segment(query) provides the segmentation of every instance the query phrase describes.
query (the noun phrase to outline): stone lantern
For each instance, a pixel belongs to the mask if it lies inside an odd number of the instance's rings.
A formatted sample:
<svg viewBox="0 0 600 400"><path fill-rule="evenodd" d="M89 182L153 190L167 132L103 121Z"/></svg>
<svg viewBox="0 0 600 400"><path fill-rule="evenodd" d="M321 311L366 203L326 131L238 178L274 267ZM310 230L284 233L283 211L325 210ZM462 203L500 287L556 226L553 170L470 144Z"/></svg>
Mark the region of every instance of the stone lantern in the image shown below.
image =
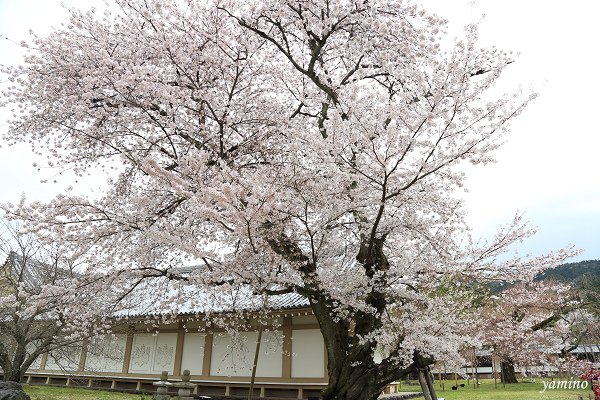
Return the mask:
<svg viewBox="0 0 600 400"><path fill-rule="evenodd" d="M172 385L178 389L178 396L180 400L193 400L193 397L190 396L193 390L197 385L190 382L190 371L187 369L183 371L182 378L182 382L177 382Z"/></svg>
<svg viewBox="0 0 600 400"><path fill-rule="evenodd" d="M170 400L171 398L168 392L169 387L173 386L172 382L168 382L168 371L162 371L160 381L154 382L153 381L153 385L157 387L157 392L153 396L153 400Z"/></svg>

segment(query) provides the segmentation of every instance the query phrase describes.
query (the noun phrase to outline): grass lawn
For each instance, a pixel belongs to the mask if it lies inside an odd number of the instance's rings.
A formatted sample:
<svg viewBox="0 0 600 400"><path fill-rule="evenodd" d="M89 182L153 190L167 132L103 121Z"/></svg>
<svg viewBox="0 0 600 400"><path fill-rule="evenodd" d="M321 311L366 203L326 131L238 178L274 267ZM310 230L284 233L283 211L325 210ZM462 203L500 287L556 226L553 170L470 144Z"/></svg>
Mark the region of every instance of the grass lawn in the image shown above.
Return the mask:
<svg viewBox="0 0 600 400"><path fill-rule="evenodd" d="M438 397L447 400L577 400L581 398L584 400L593 399L592 392L589 388L585 390L559 389L548 389L542 393L544 386L541 380L531 383L522 383L503 386L499 382L496 390L492 380L482 380L480 386L476 389L466 386L456 391L449 390L454 381L445 381L446 390L442 391L439 382L435 382ZM151 395L137 395L106 391L75 388L40 386L32 386L24 385L26 392L30 395L32 400L151 400ZM399 390L404 391L420 391L420 387L416 385L410 386L403 384ZM466 383L464 380L458 383Z"/></svg>
<svg viewBox="0 0 600 400"><path fill-rule="evenodd" d="M95 390L80 388L56 387L46 386L34 386L24 385L25 390L32 400L151 400L151 395L139 395L127 394L116 392Z"/></svg>
<svg viewBox="0 0 600 400"><path fill-rule="evenodd" d="M450 390L453 385L455 381L445 381L445 391L442 391L439 381L436 381L435 386L438 397L447 400L556 400L579 400L581 395L584 400L593 399L593 394L589 386L586 390L564 389L548 389L544 392L544 385L542 380L538 379L534 382L513 384L509 384L504 387L500 382L495 389L493 380L481 380L481 385L476 389L472 386L467 386L465 381L459 381L459 383L465 383L465 387L454 391ZM420 385L410 386L403 384L399 390L404 391L420 391Z"/></svg>

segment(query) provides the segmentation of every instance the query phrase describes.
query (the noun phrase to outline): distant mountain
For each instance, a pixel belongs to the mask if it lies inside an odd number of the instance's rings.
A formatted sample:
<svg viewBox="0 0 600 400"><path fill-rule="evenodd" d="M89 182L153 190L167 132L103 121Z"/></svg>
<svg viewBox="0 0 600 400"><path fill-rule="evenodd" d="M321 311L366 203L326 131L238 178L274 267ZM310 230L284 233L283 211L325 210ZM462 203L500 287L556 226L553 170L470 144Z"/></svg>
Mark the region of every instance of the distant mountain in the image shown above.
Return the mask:
<svg viewBox="0 0 600 400"><path fill-rule="evenodd" d="M593 287L596 292L600 293L600 260L588 260L578 262L562 264L537 275L533 281L553 280L574 285L576 287L589 289ZM487 284L492 293L497 294L513 285L506 282L491 282Z"/></svg>
<svg viewBox="0 0 600 400"><path fill-rule="evenodd" d="M600 260L587 260L578 262L562 264L555 268L546 271L538 275L535 279L537 281L552 279L562 282L569 283L578 283L584 276L593 277L600 277Z"/></svg>

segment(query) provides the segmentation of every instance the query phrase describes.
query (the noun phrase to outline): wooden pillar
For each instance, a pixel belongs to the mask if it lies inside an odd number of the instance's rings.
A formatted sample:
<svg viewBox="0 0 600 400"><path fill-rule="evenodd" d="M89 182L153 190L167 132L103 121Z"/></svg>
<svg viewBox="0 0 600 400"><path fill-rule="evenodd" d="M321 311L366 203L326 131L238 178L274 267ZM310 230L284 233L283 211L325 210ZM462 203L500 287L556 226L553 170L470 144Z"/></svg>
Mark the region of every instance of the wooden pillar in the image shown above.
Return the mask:
<svg viewBox="0 0 600 400"><path fill-rule="evenodd" d="M292 333L293 335L292 316L283 317L283 323L282 330L283 328L282 369L282 377L287 379L291 379L292 367Z"/></svg>
<svg viewBox="0 0 600 400"><path fill-rule="evenodd" d="M264 329L262 324L260 324L256 343L251 375L249 391L248 400L252 400L254 393L254 388L256 376L256 372L258 365L258 361L260 354L260 350L262 338L263 330Z"/></svg>
<svg viewBox="0 0 600 400"><path fill-rule="evenodd" d="M492 352L491 357L492 367L492 371L494 382L494 388L497 389L497 381L496 364L496 360L494 355Z"/></svg>
<svg viewBox="0 0 600 400"><path fill-rule="evenodd" d="M125 350L124 359L122 369L122 374L128 374L131 358L133 343L135 328L133 325L130 325L127 334Z"/></svg>
<svg viewBox="0 0 600 400"><path fill-rule="evenodd" d="M89 339L87 338L86 337L83 341L78 367L78 371L82 373L85 369L85 366L86 362L88 349L89 345Z"/></svg>
<svg viewBox="0 0 600 400"><path fill-rule="evenodd" d="M323 362L324 367L323 372L324 370L324 375L323 377L325 378L329 376L328 373L328 357L327 348L328 347L324 346L324 352L323 357L324 364Z"/></svg>
<svg viewBox="0 0 600 400"><path fill-rule="evenodd" d="M423 369L419 369L418 372L418 379L424 396L425 400L432 400L427 382L425 376Z"/></svg>
<svg viewBox="0 0 600 400"><path fill-rule="evenodd" d="M434 384L433 380L433 376L431 371L429 367L426 367L423 372L426 383L429 390L429 394L430 394L432 400L437 400L437 393L436 393Z"/></svg>
<svg viewBox="0 0 600 400"><path fill-rule="evenodd" d="M40 364L40 370L45 370L45 369L47 362L48 356L48 352L44 352L42 356L42 358Z"/></svg>
<svg viewBox="0 0 600 400"><path fill-rule="evenodd" d="M179 321L179 325L178 329L176 342L175 359L175 363L173 373L174 376L181 376L181 371L182 373L181 366L183 353L183 349L185 337L185 332L183 327L184 323Z"/></svg>
<svg viewBox="0 0 600 400"><path fill-rule="evenodd" d="M210 376L211 363L213 343L213 333L207 332L205 336L204 353L203 359L202 376L206 377Z"/></svg>

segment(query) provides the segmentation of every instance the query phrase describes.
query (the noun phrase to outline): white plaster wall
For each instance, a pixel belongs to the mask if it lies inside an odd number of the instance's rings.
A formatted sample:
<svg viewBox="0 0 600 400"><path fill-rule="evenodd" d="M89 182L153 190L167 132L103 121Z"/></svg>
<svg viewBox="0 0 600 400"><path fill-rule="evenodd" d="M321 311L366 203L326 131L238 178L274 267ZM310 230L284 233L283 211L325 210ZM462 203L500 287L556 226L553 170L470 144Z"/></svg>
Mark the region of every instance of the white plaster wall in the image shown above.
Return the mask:
<svg viewBox="0 0 600 400"><path fill-rule="evenodd" d="M182 358L181 371L188 369L192 375L202 375L203 360L204 354L205 334L199 333L186 333L184 337L184 341Z"/></svg>
<svg viewBox="0 0 600 400"><path fill-rule="evenodd" d="M46 363L45 370L77 371L78 370L81 353L81 346L71 346L58 349L49 354Z"/></svg>
<svg viewBox="0 0 600 400"><path fill-rule="evenodd" d="M113 372L121 372L123 367L124 358L127 336L122 333L117 335L107 335L90 339L88 346L88 351L86 357L86 371Z"/></svg>
<svg viewBox="0 0 600 400"><path fill-rule="evenodd" d="M156 338L155 350L152 373L160 373L163 371L168 371L172 373L174 366L176 348L177 338L177 333L165 333L163 334L159 334Z"/></svg>
<svg viewBox="0 0 600 400"><path fill-rule="evenodd" d="M292 378L319 378L324 377L325 373L324 356L324 343L322 335L319 329L300 329L293 330L292 339Z"/></svg>
<svg viewBox="0 0 600 400"><path fill-rule="evenodd" d="M134 334L131 358L129 371L135 373L159 373L164 370L173 373L177 335L176 333L164 333L156 335L148 333L149 334Z"/></svg>
<svg viewBox="0 0 600 400"><path fill-rule="evenodd" d="M283 340L282 331L274 331L270 332L263 332L259 357L257 367L256 376L261 377L282 377L283 359L282 352L283 354Z"/></svg>
<svg viewBox="0 0 600 400"><path fill-rule="evenodd" d="M133 338L130 366L129 371L136 373L150 373L153 361L155 338L156 337L149 333L147 334L135 334Z"/></svg>
<svg viewBox="0 0 600 400"><path fill-rule="evenodd" d="M229 334L224 333L216 334L213 338L213 344L210 375L215 376L242 376L247 377L251 376L253 361L258 333L254 331L252 332L239 332L234 340ZM282 377L282 334L279 330L272 332L263 332L256 374L257 377Z"/></svg>
<svg viewBox="0 0 600 400"><path fill-rule="evenodd" d="M39 355L34 362L30 365L29 370L33 370L38 369L41 367L41 363L42 355ZM26 347L27 352L31 354L38 346L37 344L29 343Z"/></svg>
<svg viewBox="0 0 600 400"><path fill-rule="evenodd" d="M41 367L41 363L42 355L39 355L31 365L30 364L29 370L36 370L40 368Z"/></svg>

